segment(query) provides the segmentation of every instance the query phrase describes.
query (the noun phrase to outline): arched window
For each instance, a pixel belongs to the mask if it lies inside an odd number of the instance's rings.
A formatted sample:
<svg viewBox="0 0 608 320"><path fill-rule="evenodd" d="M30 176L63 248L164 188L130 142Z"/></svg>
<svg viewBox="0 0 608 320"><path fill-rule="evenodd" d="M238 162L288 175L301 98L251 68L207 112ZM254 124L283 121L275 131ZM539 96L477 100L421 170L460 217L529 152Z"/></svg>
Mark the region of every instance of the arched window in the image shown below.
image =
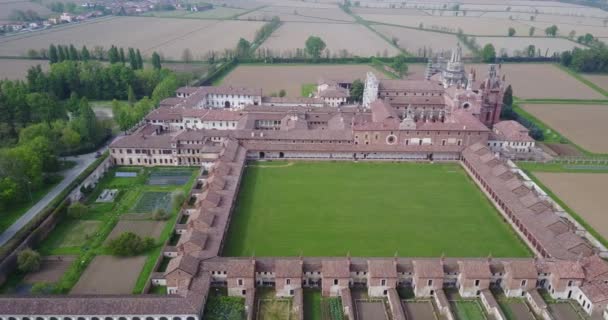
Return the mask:
<svg viewBox="0 0 608 320"><path fill-rule="evenodd" d="M103 319L108 320L115 320L111 317L106 317Z"/></svg>
<svg viewBox="0 0 608 320"><path fill-rule="evenodd" d="M28 317L23 317L22 320L30 320L30 318Z"/></svg>
<svg viewBox="0 0 608 320"><path fill-rule="evenodd" d="M44 320L44 318L40 317L36 317L36 320Z"/></svg>
<svg viewBox="0 0 608 320"><path fill-rule="evenodd" d="M140 317L133 317L132 320L140 320Z"/></svg>
<svg viewBox="0 0 608 320"><path fill-rule="evenodd" d="M78 317L77 320L86 320L86 318L82 317Z"/></svg>
<svg viewBox="0 0 608 320"><path fill-rule="evenodd" d="M127 320L127 318L123 317L119 317L119 320Z"/></svg>
<svg viewBox="0 0 608 320"><path fill-rule="evenodd" d="M161 317L160 320L167 320L169 319L165 317Z"/></svg>
<svg viewBox="0 0 608 320"><path fill-rule="evenodd" d="M68 317L64 317L63 320L72 320L72 318Z"/></svg>
<svg viewBox="0 0 608 320"><path fill-rule="evenodd" d="M181 320L181 318L179 317L173 317L173 320Z"/></svg>
<svg viewBox="0 0 608 320"><path fill-rule="evenodd" d="M154 320L154 318L152 317L146 317L146 320Z"/></svg>
<svg viewBox="0 0 608 320"><path fill-rule="evenodd" d="M59 319L55 317L51 317L50 320L57 320ZM14 320L10 318L9 318L9 320Z"/></svg>
<svg viewBox="0 0 608 320"><path fill-rule="evenodd" d="M195 317L187 317L187 320L195 320Z"/></svg>
<svg viewBox="0 0 608 320"><path fill-rule="evenodd" d="M101 320L97 317L93 317L93 318L90 319L92 320Z"/></svg>

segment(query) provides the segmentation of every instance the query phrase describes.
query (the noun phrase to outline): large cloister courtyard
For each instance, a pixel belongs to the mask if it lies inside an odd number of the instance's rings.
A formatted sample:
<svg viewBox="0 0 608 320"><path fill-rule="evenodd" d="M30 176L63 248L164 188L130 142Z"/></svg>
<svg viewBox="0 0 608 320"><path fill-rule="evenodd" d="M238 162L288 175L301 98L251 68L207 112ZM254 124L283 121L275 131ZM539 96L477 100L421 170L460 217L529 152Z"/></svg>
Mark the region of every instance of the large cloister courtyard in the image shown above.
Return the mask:
<svg viewBox="0 0 608 320"><path fill-rule="evenodd" d="M223 256L344 256L349 253L354 256L392 256L396 253L400 256L422 257L426 256L475 257L491 255L495 257L520 257L532 255L528 249L460 166L456 163L429 164L413 163L292 162L251 162L246 169L223 252Z"/></svg>

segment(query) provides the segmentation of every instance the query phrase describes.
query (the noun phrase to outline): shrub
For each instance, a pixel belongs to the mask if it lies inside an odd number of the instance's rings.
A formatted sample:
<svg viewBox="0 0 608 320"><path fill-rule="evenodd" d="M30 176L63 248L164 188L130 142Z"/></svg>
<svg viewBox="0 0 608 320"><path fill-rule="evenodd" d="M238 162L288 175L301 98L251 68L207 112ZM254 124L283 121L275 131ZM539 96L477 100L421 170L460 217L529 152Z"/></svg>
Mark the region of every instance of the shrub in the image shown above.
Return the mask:
<svg viewBox="0 0 608 320"><path fill-rule="evenodd" d="M174 191L171 195L172 203L174 207L179 208L184 202L186 198L184 191L180 190L176 190L178 191Z"/></svg>
<svg viewBox="0 0 608 320"><path fill-rule="evenodd" d="M236 297L214 296L210 296L207 302L205 309L204 318L211 320L220 320L218 319L227 320L239 320L243 319L245 313L244 304L244 299Z"/></svg>
<svg viewBox="0 0 608 320"><path fill-rule="evenodd" d="M23 272L31 272L39 270L41 262L41 257L39 253L29 248L28 248L18 253L18 269Z"/></svg>
<svg viewBox="0 0 608 320"><path fill-rule="evenodd" d="M152 248L155 244L153 239L149 237L143 238L131 232L127 232L122 234L118 237L110 241L108 245L108 249L112 255L119 256L133 256L138 255Z"/></svg>
<svg viewBox="0 0 608 320"><path fill-rule="evenodd" d="M75 202L70 205L67 210L67 213L70 218L76 219L80 218L86 214L88 207L80 202Z"/></svg>
<svg viewBox="0 0 608 320"><path fill-rule="evenodd" d="M56 288L56 287L53 283L39 282L41 283L36 283L31 287L30 292L32 294L49 294L54 292Z"/></svg>
<svg viewBox="0 0 608 320"><path fill-rule="evenodd" d="M168 220L170 216L170 215L165 209L161 208L157 208L153 213L153 219L156 220L160 221L161 220Z"/></svg>

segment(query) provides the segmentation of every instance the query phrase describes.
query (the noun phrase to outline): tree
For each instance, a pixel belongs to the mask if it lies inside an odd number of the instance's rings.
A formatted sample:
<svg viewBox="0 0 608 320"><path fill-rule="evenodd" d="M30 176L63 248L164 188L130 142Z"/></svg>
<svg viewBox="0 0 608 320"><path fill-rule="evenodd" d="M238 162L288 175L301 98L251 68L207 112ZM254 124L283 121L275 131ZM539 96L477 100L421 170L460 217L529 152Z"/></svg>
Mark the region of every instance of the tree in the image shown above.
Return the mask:
<svg viewBox="0 0 608 320"><path fill-rule="evenodd" d="M77 50L73 44L70 44L69 48L69 52L68 57L69 55L69 60L75 61L79 60L79 54Z"/></svg>
<svg viewBox="0 0 608 320"><path fill-rule="evenodd" d="M245 58L249 57L251 48L251 46L250 42L243 38L240 38L237 45L236 50L236 56L239 58Z"/></svg>
<svg viewBox="0 0 608 320"><path fill-rule="evenodd" d="M137 69L143 69L143 61L140 50L138 48L136 51Z"/></svg>
<svg viewBox="0 0 608 320"><path fill-rule="evenodd" d="M165 209L161 208L157 208L153 213L154 214L152 216L154 220L162 221L160 220L168 220L170 216L170 215Z"/></svg>
<svg viewBox="0 0 608 320"><path fill-rule="evenodd" d="M70 205L67 210L67 213L70 218L77 219L81 218L85 215L88 210L88 207L80 202L75 202L71 204Z"/></svg>
<svg viewBox="0 0 608 320"><path fill-rule="evenodd" d="M570 51L564 51L560 56L560 63L565 66L568 67L571 65L572 61L572 55Z"/></svg>
<svg viewBox="0 0 608 320"><path fill-rule="evenodd" d="M535 27L530 27L529 32L529 36L533 36L535 32Z"/></svg>
<svg viewBox="0 0 608 320"><path fill-rule="evenodd" d="M133 256L138 255L150 249L155 245L153 239L149 237L143 238L131 232L125 232L116 238L111 240L108 245L108 249L112 255L119 256Z"/></svg>
<svg viewBox="0 0 608 320"><path fill-rule="evenodd" d="M61 62L67 59L66 54L66 53L63 47L64 46L58 45L57 48L58 55L57 62Z"/></svg>
<svg viewBox="0 0 608 320"><path fill-rule="evenodd" d="M90 59L90 54L86 46L83 46L81 50L81 59L86 62L87 61Z"/></svg>
<svg viewBox="0 0 608 320"><path fill-rule="evenodd" d="M124 65L126 62L126 56L124 50L125 49L121 47L119 51L119 56L120 62Z"/></svg>
<svg viewBox="0 0 608 320"><path fill-rule="evenodd" d="M186 196L184 192L180 190L176 190L178 191L174 191L171 195L172 201L173 206L177 208L178 208L185 202Z"/></svg>
<svg viewBox="0 0 608 320"><path fill-rule="evenodd" d="M127 99L130 105L134 105L136 101L136 99L134 91L131 85L129 85L128 88L128 99Z"/></svg>
<svg viewBox="0 0 608 320"><path fill-rule="evenodd" d="M533 45L529 45L526 49L526 53L528 57L534 57L536 53L536 47Z"/></svg>
<svg viewBox="0 0 608 320"><path fill-rule="evenodd" d="M556 25L552 25L552 26L546 28L545 31L545 35L554 37L557 35L558 27Z"/></svg>
<svg viewBox="0 0 608 320"><path fill-rule="evenodd" d="M390 66L398 73L399 77L402 77L407 74L408 68L408 66L406 62L406 57L402 54L401 54L396 57L395 57L393 62Z"/></svg>
<svg viewBox="0 0 608 320"><path fill-rule="evenodd" d="M18 269L22 272L33 272L39 270L41 262L41 257L39 253L29 248L23 250L18 253L18 260L17 258Z"/></svg>
<svg viewBox="0 0 608 320"><path fill-rule="evenodd" d="M278 94L279 97L285 97L286 95L286 90L282 89L281 89Z"/></svg>
<svg viewBox="0 0 608 320"><path fill-rule="evenodd" d="M160 56L157 52L153 52L152 57L152 64L154 69L159 70L160 70L162 66L161 65L161 61Z"/></svg>
<svg viewBox="0 0 608 320"><path fill-rule="evenodd" d="M362 101L363 92L364 90L364 86L363 82L359 79L355 79L352 84L350 90L350 97L353 101L360 102Z"/></svg>
<svg viewBox="0 0 608 320"><path fill-rule="evenodd" d="M326 48L326 44L325 43L320 37L316 36L311 36L306 40L305 45L306 52L316 60L320 57L322 51Z"/></svg>
<svg viewBox="0 0 608 320"><path fill-rule="evenodd" d="M133 48L129 48L128 51L128 55L129 63L132 69L134 70L138 69L138 64L136 56L135 51Z"/></svg>
<svg viewBox="0 0 608 320"><path fill-rule="evenodd" d="M189 62L193 60L193 57L191 52L189 48L187 48L183 50L182 55L182 61L187 62Z"/></svg>
<svg viewBox="0 0 608 320"><path fill-rule="evenodd" d="M508 30L508 36L511 37L515 35L516 33L516 32L515 28L511 27Z"/></svg>
<svg viewBox="0 0 608 320"><path fill-rule="evenodd" d="M49 61L51 64L56 63L59 61L57 49L55 45L51 44L49 47Z"/></svg>
<svg viewBox="0 0 608 320"><path fill-rule="evenodd" d="M108 59L111 64L114 64L120 62L120 56L116 47L112 45L108 52Z"/></svg>
<svg viewBox="0 0 608 320"><path fill-rule="evenodd" d="M495 61L496 57L496 53L495 49L493 45L488 43L484 46L482 50L481 55L483 62L486 62L491 63Z"/></svg>
<svg viewBox="0 0 608 320"><path fill-rule="evenodd" d="M503 106L512 106L513 102L513 91L511 85L508 85L506 89L505 90L503 97Z"/></svg>

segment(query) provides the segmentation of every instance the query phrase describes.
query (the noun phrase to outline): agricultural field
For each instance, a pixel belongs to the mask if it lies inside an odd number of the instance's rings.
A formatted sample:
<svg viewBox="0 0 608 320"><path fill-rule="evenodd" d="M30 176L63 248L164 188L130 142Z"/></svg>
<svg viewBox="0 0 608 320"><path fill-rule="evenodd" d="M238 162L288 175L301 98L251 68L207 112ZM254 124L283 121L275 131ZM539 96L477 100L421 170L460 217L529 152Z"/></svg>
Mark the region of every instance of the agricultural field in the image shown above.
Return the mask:
<svg viewBox="0 0 608 320"><path fill-rule="evenodd" d="M187 183L180 185L148 185L147 181L154 172L166 173L169 169L130 167L120 167L111 170L101 179L96 188L89 193L84 203L87 208L86 212L79 216L68 215L60 221L40 247L34 248L43 255L43 261L56 259L60 256L73 263L43 263L43 268L38 275L17 275L32 285L38 279L54 277L52 282L56 287L56 293L84 293L91 294L106 293L110 294L141 293L147 279L162 249L162 245L171 235L177 218L178 204L174 204L171 196L165 197L163 202L159 204L159 197L145 198L146 194L161 193L169 195L179 189L187 194L194 182L197 172L195 168L174 168L182 174L187 171L190 175ZM152 237L155 241L155 247L141 255L135 257L125 258L110 256L107 243L125 232L132 232L143 237ZM118 189L118 194L113 202L100 203L95 202L104 189ZM169 215L167 221L156 221L151 212L159 205L168 209ZM136 172L136 177L115 177L116 172ZM147 211L133 215L133 208L138 206L145 207Z"/></svg>
<svg viewBox="0 0 608 320"><path fill-rule="evenodd" d="M595 153L608 153L608 141L604 138L608 133L608 127L606 127L605 120L608 116L608 105L591 105L583 104L579 105L567 104L527 104L521 106L524 110L576 144L588 151Z"/></svg>
<svg viewBox="0 0 608 320"><path fill-rule="evenodd" d="M304 7L282 6L277 5L262 8L239 17L239 19L248 20L269 20L274 16L278 16L281 21L290 22L337 22L350 23L354 22L354 18L347 14L342 10L336 6L332 8L312 8Z"/></svg>
<svg viewBox="0 0 608 320"><path fill-rule="evenodd" d="M51 14L53 12L44 5L31 1L0 1L0 22L7 22L11 21L13 10L17 10L26 11L31 10L37 13L40 17L45 17Z"/></svg>
<svg viewBox="0 0 608 320"><path fill-rule="evenodd" d="M513 95L522 99L604 99L604 96L570 75L553 64L532 64L525 63L521 64L502 64L498 73L506 76L506 83L511 85L513 89ZM488 69L487 64L468 64L467 69L471 68L475 69L477 76L477 80L482 80L487 74Z"/></svg>
<svg viewBox="0 0 608 320"><path fill-rule="evenodd" d="M455 35L435 32L417 30L415 29L391 26L383 25L372 25L372 28L384 35L389 39L396 38L398 46L413 55L419 56L423 56L426 51L427 56L431 56L431 53L437 53L443 51L449 51L456 47L459 43L459 41ZM463 55L466 56L470 55L470 51L465 47L463 45Z"/></svg>
<svg viewBox="0 0 608 320"><path fill-rule="evenodd" d="M170 59L181 59L182 54L185 49L190 49L194 58L199 59L211 51L221 51L234 48L241 37L252 40L256 31L262 26L262 22L236 21L215 21L211 20L156 18L143 17L115 17L55 28L25 35L7 37L0 39L0 55L9 56L24 56L29 49L37 49L48 48L50 44L73 44L78 47L85 45L90 48L97 46L102 46L107 49L111 46L139 48L143 54L149 56L155 51ZM124 30L132 30L126 34Z"/></svg>
<svg viewBox="0 0 608 320"><path fill-rule="evenodd" d="M459 300L457 301L451 301L451 305L453 312L458 320L483 320L487 319L486 315L485 315L481 305L477 300Z"/></svg>
<svg viewBox="0 0 608 320"><path fill-rule="evenodd" d="M608 239L608 217L605 213L606 201L606 190L608 190L608 173L599 173L551 172L533 172L532 173L546 187L561 200L605 239Z"/></svg>
<svg viewBox="0 0 608 320"><path fill-rule="evenodd" d="M48 61L44 60L13 59L0 59L0 80L6 80L4 79L15 80L24 80L27 75L27 71L32 67L39 65L42 67L43 71L47 71L49 69L49 65Z"/></svg>
<svg viewBox="0 0 608 320"><path fill-rule="evenodd" d="M316 84L318 80L322 78L333 79L345 79L349 80L360 79L364 80L367 72L374 72L377 76L381 77L380 72L368 65L292 65L240 65L223 79L221 84L239 87L261 87L265 95L278 92L282 89L285 89L288 97L300 97L302 85L312 83Z"/></svg>
<svg viewBox="0 0 608 320"><path fill-rule="evenodd" d="M295 162L285 166L266 167L251 165L246 170L236 208L234 212L223 256L247 256L253 253L260 256L340 256L349 252L354 256L390 256L397 252L402 256L483 256L491 252L494 257L518 257L529 256L529 251L496 211L458 164L425 164L405 163L393 164L363 163L321 163ZM475 228L475 234L468 231Z"/></svg>
<svg viewBox="0 0 608 320"><path fill-rule="evenodd" d="M533 45L538 53L539 51L541 56L551 56L555 53L559 53L571 50L577 47L581 48L582 46L572 41L561 38L549 38L527 37L476 37L477 43L482 47L488 44L493 44L498 55L502 57L503 53L509 56L525 56L529 46Z"/></svg>
<svg viewBox="0 0 608 320"><path fill-rule="evenodd" d="M607 91L608 91L608 75L598 74L581 74L582 77L590 81L601 88Z"/></svg>
<svg viewBox="0 0 608 320"><path fill-rule="evenodd" d="M185 10L161 11L151 11L144 14L144 16L153 17L173 18L204 19L222 19L229 18L242 13L246 11L246 10L238 8L219 7L215 7L214 9L197 12L193 12Z"/></svg>
<svg viewBox="0 0 608 320"><path fill-rule="evenodd" d="M109 256L97 256L92 261L72 290L70 294L131 294L141 270L146 261L146 256L141 256L125 258L120 258Z"/></svg>
<svg viewBox="0 0 608 320"><path fill-rule="evenodd" d="M348 55L367 56L382 56L386 53L387 56L393 56L399 53L397 49L380 37L361 25L357 24L331 23L324 24L320 23L316 23L286 22L273 33L268 40L263 43L261 47L269 49L277 55L279 54L286 55L289 53L295 53L296 48L304 48L306 39L310 36L319 36L324 40L331 55L339 56L344 49Z"/></svg>
<svg viewBox="0 0 608 320"><path fill-rule="evenodd" d="M527 35L530 27L519 22L506 20L481 18L475 17L458 17L430 16L425 14L420 16L408 16L406 20L401 16L390 14L368 14L359 14L360 17L368 21L409 27L414 28L419 28L422 23L422 29L426 29L453 33L457 33L460 29L466 34L481 36L504 36L508 35L508 29L511 27L516 30L516 34Z"/></svg>

